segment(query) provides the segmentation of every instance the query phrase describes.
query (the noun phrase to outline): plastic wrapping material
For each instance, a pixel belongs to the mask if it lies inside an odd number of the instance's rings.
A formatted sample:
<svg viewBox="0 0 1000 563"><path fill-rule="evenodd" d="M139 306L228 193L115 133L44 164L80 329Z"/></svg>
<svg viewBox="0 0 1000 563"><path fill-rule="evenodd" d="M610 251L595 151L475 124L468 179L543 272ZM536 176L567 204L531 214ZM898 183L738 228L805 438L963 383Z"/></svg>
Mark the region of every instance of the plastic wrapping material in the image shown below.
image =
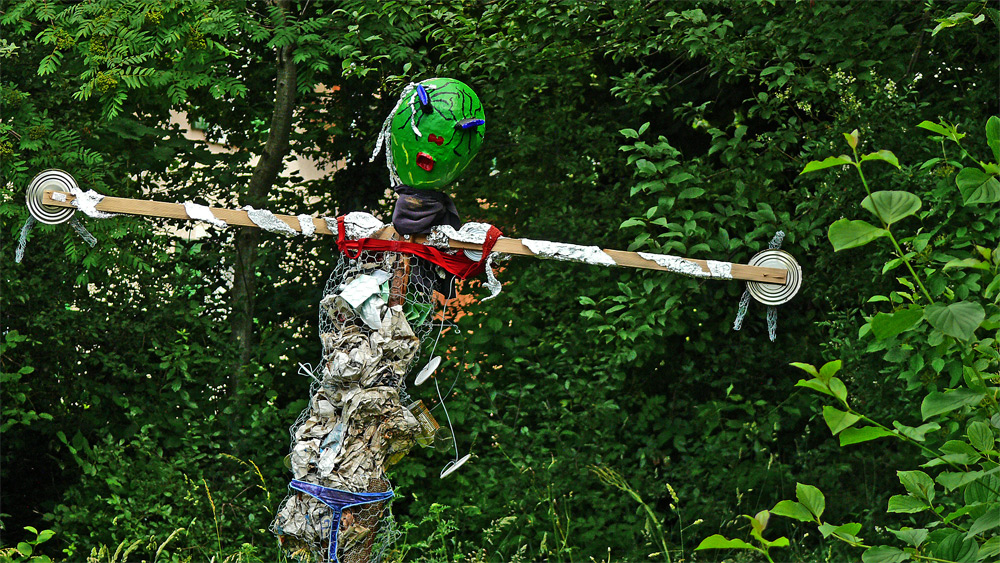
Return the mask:
<svg viewBox="0 0 1000 563"><path fill-rule="evenodd" d="M715 279L732 279L731 269L733 264L726 262L721 262L710 260L706 260L709 270L707 272L697 263L687 259L669 255L638 252L639 256L643 258L654 262L672 272L692 277L708 278Z"/></svg>
<svg viewBox="0 0 1000 563"><path fill-rule="evenodd" d="M314 236L316 231L315 224L311 215L305 214L296 215L299 222L301 230L301 234L304 236Z"/></svg>
<svg viewBox="0 0 1000 563"><path fill-rule="evenodd" d="M216 217L211 211L209 207L188 201L185 201L183 205L187 214L191 219L204 221L210 223L215 226L224 229L228 227L228 224L224 221Z"/></svg>
<svg viewBox="0 0 1000 563"><path fill-rule="evenodd" d="M594 265L611 266L616 266L614 259L596 246L586 246L564 243L527 239L522 239L521 243L539 257L567 261L580 262Z"/></svg>
<svg viewBox="0 0 1000 563"><path fill-rule="evenodd" d="M76 198L72 201L72 205L80 210L90 217L95 218L111 218L116 214L99 211L95 207L103 200L105 196L93 190L89 190L84 193L79 187L72 187L71 192ZM57 201L65 202L67 198L64 193L53 193L52 198Z"/></svg>

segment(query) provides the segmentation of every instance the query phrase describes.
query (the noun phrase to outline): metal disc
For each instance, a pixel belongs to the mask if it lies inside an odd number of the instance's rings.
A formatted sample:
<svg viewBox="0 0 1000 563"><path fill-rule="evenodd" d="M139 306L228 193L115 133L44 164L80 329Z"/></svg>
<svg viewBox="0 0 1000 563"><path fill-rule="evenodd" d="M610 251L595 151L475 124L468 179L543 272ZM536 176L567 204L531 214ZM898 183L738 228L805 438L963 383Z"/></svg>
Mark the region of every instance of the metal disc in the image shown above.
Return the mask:
<svg viewBox="0 0 1000 563"><path fill-rule="evenodd" d="M54 169L49 169L38 174L29 185L26 191L26 201L29 212L35 219L44 224L58 224L68 221L75 212L75 208L61 207L43 204L44 190L54 190L64 192L69 192L79 187L74 178L65 171Z"/></svg>
<svg viewBox="0 0 1000 563"><path fill-rule="evenodd" d="M791 300L797 293L801 287L802 281L802 269L792 256L786 251L774 249L769 249L759 252L750 259L749 265L753 266L784 269L788 271L787 278L787 283L783 285L751 281L747 283L748 290L754 299L766 305L781 305Z"/></svg>
<svg viewBox="0 0 1000 563"><path fill-rule="evenodd" d="M449 462L445 467L440 474L440 478L443 479L461 467L465 463L471 458L471 452L459 459Z"/></svg>
<svg viewBox="0 0 1000 563"><path fill-rule="evenodd" d="M441 363L441 356L434 356L428 363L415 377L415 385L419 386L430 377Z"/></svg>

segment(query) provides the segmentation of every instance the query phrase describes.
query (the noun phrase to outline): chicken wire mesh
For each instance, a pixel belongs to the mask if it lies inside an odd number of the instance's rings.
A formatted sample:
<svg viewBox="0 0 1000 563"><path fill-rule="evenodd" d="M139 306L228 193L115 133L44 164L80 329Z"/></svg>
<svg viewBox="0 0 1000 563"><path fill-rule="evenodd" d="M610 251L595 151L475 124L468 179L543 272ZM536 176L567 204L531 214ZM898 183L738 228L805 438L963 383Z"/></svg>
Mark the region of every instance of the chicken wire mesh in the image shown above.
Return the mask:
<svg viewBox="0 0 1000 563"><path fill-rule="evenodd" d="M435 289L448 296L451 280L438 266L419 258L396 253L363 251L354 259L341 256L326 285L320 304L320 336L323 346L322 362L317 367L302 365L301 373L311 376L310 402L291 428L291 453L286 459L294 477L288 495L280 505L271 528L289 555L304 562L378 563L398 535L390 509L392 489L384 471L400 460L426 432L426 423L411 412L415 405L406 393L405 377L420 356L421 341L445 321L435 319Z"/></svg>

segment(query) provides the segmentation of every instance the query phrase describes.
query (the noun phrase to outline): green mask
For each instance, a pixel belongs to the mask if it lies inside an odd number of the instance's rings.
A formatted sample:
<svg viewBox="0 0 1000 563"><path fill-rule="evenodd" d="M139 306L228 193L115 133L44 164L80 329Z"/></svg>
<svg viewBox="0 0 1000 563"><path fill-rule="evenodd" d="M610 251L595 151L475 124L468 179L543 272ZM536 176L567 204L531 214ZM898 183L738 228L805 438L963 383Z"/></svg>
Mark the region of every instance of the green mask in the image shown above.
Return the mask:
<svg viewBox="0 0 1000 563"><path fill-rule="evenodd" d="M457 80L446 78L432 78L420 82L414 87L405 91L391 120L389 149L395 171L403 184L419 189L439 189L451 182L466 168L481 147L485 132L485 116L482 104L471 88Z"/></svg>

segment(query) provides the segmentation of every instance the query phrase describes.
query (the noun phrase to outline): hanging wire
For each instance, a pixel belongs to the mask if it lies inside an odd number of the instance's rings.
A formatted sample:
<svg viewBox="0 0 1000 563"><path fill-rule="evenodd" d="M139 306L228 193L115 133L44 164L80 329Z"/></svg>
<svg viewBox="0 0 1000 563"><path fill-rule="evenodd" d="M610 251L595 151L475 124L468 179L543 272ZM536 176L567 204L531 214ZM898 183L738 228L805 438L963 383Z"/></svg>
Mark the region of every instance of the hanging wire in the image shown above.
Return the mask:
<svg viewBox="0 0 1000 563"><path fill-rule="evenodd" d="M743 322L749 306L751 295L748 286L740 298L736 317L733 326L735 331L741 330ZM776 340L777 318L777 306L768 306L766 315L769 339L773 342ZM769 243L768 249L775 250L780 248L786 235L784 231L778 230Z"/></svg>

